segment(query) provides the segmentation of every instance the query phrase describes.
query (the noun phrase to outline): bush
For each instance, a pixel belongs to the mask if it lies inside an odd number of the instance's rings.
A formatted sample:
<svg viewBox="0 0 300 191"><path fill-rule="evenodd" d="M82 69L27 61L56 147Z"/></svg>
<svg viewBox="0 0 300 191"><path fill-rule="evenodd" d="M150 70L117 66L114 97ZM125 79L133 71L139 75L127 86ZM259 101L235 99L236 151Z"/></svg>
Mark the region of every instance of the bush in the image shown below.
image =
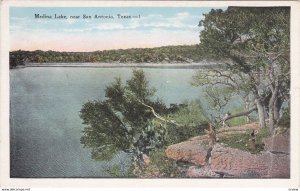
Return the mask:
<svg viewBox="0 0 300 191"><path fill-rule="evenodd" d="M116 165L108 166L106 167L105 170L110 176L111 177L118 178L122 177L127 178L133 178L137 177L133 174L133 168L134 168L132 164L130 165L132 166L125 166L126 170L124 170L124 166L121 165L123 164L114 164Z"/></svg>
<svg viewBox="0 0 300 191"><path fill-rule="evenodd" d="M169 114L169 118L175 121L177 121L175 122L181 125L177 126L173 125L168 125L167 130L167 134L168 132L166 139L168 145L178 143L186 140L192 137L197 136L198 136L203 133L205 127L206 129L207 125L207 121L203 114L203 111L201 106L199 102L197 101L191 101L187 102L186 100L178 109L178 110L173 113Z"/></svg>
<svg viewBox="0 0 300 191"><path fill-rule="evenodd" d="M150 154L150 167L148 167L148 169L155 168L159 170L159 177L162 178L164 177L167 178L183 177L185 175L181 173L175 161L168 158L167 157L165 153L165 149L157 149L159 150L152 151Z"/></svg>

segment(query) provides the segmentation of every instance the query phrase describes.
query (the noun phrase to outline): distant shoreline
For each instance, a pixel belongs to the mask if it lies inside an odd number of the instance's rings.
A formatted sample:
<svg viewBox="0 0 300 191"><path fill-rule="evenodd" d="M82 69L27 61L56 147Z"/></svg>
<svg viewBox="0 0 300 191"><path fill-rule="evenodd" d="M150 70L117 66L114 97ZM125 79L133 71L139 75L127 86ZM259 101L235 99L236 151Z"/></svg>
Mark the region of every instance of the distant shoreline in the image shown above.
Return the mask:
<svg viewBox="0 0 300 191"><path fill-rule="evenodd" d="M166 63L28 63L24 65L26 66L20 66L20 68L35 67L68 67L97 68L117 68L126 67L130 68L134 67L147 68L199 68L213 66L222 65L219 63L213 63L206 62L202 63L172 63L174 64Z"/></svg>

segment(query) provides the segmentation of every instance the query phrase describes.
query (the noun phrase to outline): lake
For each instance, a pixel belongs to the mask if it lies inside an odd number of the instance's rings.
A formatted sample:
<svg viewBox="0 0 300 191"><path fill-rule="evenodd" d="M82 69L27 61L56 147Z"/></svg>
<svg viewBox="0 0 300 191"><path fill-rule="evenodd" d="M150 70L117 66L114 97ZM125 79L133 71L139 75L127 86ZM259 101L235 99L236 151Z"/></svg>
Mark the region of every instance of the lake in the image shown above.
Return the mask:
<svg viewBox="0 0 300 191"><path fill-rule="evenodd" d="M40 67L26 67L28 68L10 70L10 126L11 160L10 172L11 177L107 177L110 175L105 171L110 166L123 162L125 169L129 159L125 153L121 153L111 161L104 162L92 160L90 156L90 150L84 147L80 143L81 131L85 128L79 116L79 112L83 104L89 100L102 99L106 98L104 90L107 85L113 81L115 77L121 77L123 81L131 77L132 68L104 68ZM166 104L175 103L179 103L188 99L199 99L201 94L200 89L190 86L190 80L196 69L156 68L144 68L145 73L151 85L157 89L157 96L161 98Z"/></svg>

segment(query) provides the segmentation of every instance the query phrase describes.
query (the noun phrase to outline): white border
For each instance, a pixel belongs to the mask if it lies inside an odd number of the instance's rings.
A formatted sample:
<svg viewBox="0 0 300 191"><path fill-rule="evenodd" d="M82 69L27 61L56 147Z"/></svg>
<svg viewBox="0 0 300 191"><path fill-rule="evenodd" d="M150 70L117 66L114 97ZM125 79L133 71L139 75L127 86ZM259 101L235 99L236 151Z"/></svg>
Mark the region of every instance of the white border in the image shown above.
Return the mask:
<svg viewBox="0 0 300 191"><path fill-rule="evenodd" d="M40 187L107 187L133 187L194 187L213 187L217 188L232 187L276 187L295 188L300 187L299 166L299 144L300 104L299 100L300 96L300 65L300 61L299 57L300 53L300 3L296 1L222 1L218 2L214 1L203 1L199 2L191 1L105 1L71 1L42 1L1 1L1 44L0 77L1 84L0 105L1 109L0 116L0 147L1 151L0 166L0 187L29 188ZM291 72L292 76L291 89L291 160L291 179L99 179L92 179L86 178L82 179L66 178L62 179L54 178L41 179L37 178L33 179L29 178L24 179L20 178L10 178L9 175L9 84L9 69L8 65L9 53L9 6L30 7L48 6L55 7L92 7L96 6L103 7L137 7L141 6L148 7L181 7L194 7L233 6L291 6Z"/></svg>

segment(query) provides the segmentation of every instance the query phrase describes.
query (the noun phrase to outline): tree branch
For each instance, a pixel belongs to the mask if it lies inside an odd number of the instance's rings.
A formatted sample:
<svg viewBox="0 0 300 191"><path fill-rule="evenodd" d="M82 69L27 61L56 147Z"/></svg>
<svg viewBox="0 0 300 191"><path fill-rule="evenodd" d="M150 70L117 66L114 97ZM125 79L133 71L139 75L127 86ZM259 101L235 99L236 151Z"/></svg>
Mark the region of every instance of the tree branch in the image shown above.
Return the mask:
<svg viewBox="0 0 300 191"><path fill-rule="evenodd" d="M224 122L230 119L242 116L247 116L254 111L258 109L255 107L253 107L253 108L247 111L235 114L236 115L229 115L223 118L223 120Z"/></svg>
<svg viewBox="0 0 300 191"><path fill-rule="evenodd" d="M181 126L173 120L168 120L164 118L157 113L155 112L154 108L146 104L139 100L137 101L139 102L144 106L150 108L152 113L156 118L161 120L165 122L173 124L177 126Z"/></svg>
<svg viewBox="0 0 300 191"><path fill-rule="evenodd" d="M144 106L150 109L153 115L158 119L165 122L178 126L182 126L180 124L176 123L177 122L173 120L169 120L164 118L157 113L155 111L153 107L149 105L146 104L135 96L132 92L127 92L129 93L133 96L135 100L136 100Z"/></svg>

